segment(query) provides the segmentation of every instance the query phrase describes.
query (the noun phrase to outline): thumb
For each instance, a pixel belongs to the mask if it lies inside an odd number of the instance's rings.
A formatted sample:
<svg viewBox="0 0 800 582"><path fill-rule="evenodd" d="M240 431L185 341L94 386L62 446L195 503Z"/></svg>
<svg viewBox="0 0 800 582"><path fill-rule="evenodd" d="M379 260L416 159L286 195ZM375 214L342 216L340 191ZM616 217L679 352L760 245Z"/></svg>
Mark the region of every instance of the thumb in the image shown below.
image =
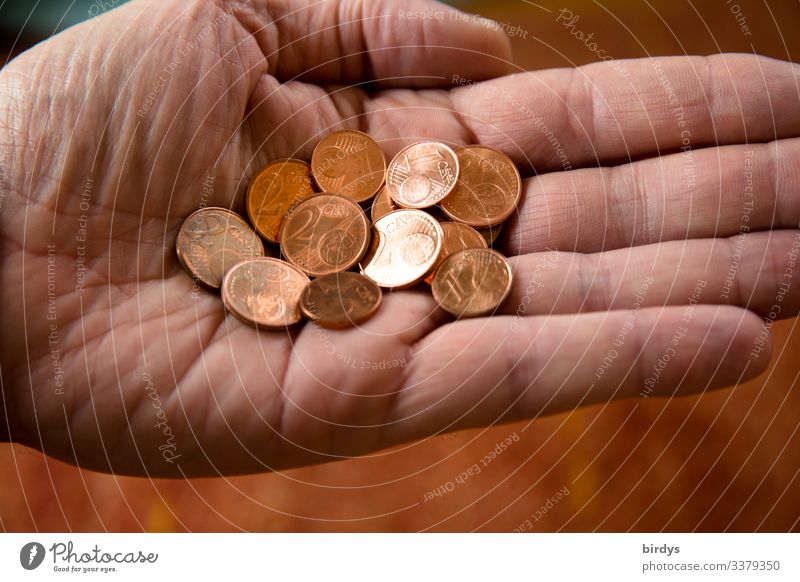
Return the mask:
<svg viewBox="0 0 800 582"><path fill-rule="evenodd" d="M433 0L410 0L400 3L387 0L254 0L234 9L238 18L257 40L269 63L269 72L281 80L297 78L314 83L352 83L362 81L377 81L384 86L440 86L452 83L454 74L474 81L507 74L511 53L509 37L494 21L460 11Z"/></svg>

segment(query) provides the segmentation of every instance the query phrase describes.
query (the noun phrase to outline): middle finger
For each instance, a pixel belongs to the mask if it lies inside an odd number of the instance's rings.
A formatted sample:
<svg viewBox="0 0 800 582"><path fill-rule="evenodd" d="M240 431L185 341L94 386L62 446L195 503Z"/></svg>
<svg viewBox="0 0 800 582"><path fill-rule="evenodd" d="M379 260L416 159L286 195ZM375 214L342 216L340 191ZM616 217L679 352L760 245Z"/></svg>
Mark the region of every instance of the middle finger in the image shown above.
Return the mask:
<svg viewBox="0 0 800 582"><path fill-rule="evenodd" d="M780 228L796 228L800 219L800 137L763 144L739 145L705 149L644 160L616 167L587 169L541 175L525 181L523 200L516 215L510 219L504 249L507 254L518 255L549 249L589 253L674 240L731 236L743 232Z"/></svg>

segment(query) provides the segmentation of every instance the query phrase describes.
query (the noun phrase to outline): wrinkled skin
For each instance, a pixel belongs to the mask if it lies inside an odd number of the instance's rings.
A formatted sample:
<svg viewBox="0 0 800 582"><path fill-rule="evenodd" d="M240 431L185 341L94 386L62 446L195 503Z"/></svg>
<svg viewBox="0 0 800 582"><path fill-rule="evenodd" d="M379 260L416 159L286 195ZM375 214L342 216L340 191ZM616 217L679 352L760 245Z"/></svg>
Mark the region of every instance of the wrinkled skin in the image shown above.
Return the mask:
<svg viewBox="0 0 800 582"><path fill-rule="evenodd" d="M2 305L1 333L4 427L11 439L90 469L156 476L233 474L291 467L356 455L441 432L526 418L625 397L670 396L730 385L763 371L770 357L769 332L761 319L796 315L800 296L792 286L771 315L798 234L800 169L798 69L789 63L745 55L638 60L508 76L509 47L502 31L451 16L450 9L422 0L403 3L404 10L444 11L441 18L410 20L387 2L271 0L182 2L138 0L51 38L9 63L0 74ZM388 156L419 138L489 145L509 153L526 176L520 213L505 226L503 248L515 269L515 287L500 315L454 323L438 310L426 288L387 293L378 315L358 328L324 332L309 325L286 332L259 332L226 314L216 293L196 289L178 264L173 245L182 220L203 203L243 211L246 182L265 162L289 156L307 159L320 136L337 128L360 128L378 140Z"/></svg>

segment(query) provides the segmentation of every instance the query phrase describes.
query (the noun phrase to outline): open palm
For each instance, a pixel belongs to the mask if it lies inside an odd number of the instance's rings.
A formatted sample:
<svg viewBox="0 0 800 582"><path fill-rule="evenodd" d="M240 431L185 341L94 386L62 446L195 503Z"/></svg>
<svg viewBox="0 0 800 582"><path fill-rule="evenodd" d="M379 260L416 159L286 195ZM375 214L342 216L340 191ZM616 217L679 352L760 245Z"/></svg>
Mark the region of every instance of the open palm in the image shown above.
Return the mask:
<svg viewBox="0 0 800 582"><path fill-rule="evenodd" d="M793 287L776 300L798 239L800 131L797 67L768 59L741 55L633 61L507 76L508 44L503 33L428 1L392 2L259 0L191 2L138 0L52 38L14 61L0 73L2 165L9 188L2 205L2 373L5 410L11 438L88 468L132 474L203 475L277 469L360 454L439 432L529 417L620 397L668 395L728 385L761 372L769 359L769 334L758 315L774 318L795 315L800 297ZM407 143L426 138L494 146L508 153L529 175L519 213L505 228L503 245L515 268L515 288L500 315L451 324L424 289L387 293L377 315L357 328L332 332L308 325L284 332L257 331L225 313L218 295L196 288L178 264L173 245L182 219L203 204L243 210L246 182L261 165L281 157L307 158L325 132L357 127L373 136L389 156Z"/></svg>

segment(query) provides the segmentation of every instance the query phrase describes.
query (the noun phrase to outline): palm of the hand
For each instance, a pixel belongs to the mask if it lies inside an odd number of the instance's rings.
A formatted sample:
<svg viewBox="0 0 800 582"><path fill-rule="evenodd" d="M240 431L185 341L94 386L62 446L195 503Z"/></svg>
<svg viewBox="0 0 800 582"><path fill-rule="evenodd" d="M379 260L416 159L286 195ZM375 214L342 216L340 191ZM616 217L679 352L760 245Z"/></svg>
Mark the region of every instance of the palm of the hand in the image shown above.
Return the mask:
<svg viewBox="0 0 800 582"><path fill-rule="evenodd" d="M354 454L445 430L480 425L640 394L649 370L659 369L657 393L730 385L763 369L769 344L758 316L736 307L696 306L674 349L675 329L686 325L683 304L702 286L704 303L727 303L732 243L722 239L741 232L741 169L751 163L763 191L741 243L748 251L736 282L738 305L769 314L794 232L798 214L792 196L780 196L773 184L793 183L799 130L796 71L790 64L744 56L631 61L619 70L606 64L503 78L453 91L394 89L366 95L359 83L380 78L384 85L425 87L501 75L508 49L504 33L459 17L402 24L390 4L352 0L305 4L300 0L169 2L140 0L62 35L14 62L0 77L1 104L11 103L0 127L9 140L12 195L0 216L4 285L0 286L3 398L14 438L92 468L151 474L247 472ZM173 244L182 220L202 204L243 210L246 181L266 161L289 156L307 159L322 134L342 126L364 128L392 154L406 141L424 137L501 147L520 164L535 158L539 170L602 164L606 167L544 174L525 181L527 195L507 230L507 245L519 275L503 316L444 325L429 293L419 290L388 293L378 314L359 328L333 332L307 326L285 332L258 332L226 314L218 297L194 286L178 264ZM691 134L697 175L689 191L682 180L663 180L686 172L682 155L667 155L610 168L626 155L651 156L682 147L684 134ZM673 100L686 105L685 131L676 131ZM537 252L548 246L566 251L551 262ZM667 346L674 351L667 369L658 368ZM793 295L780 316L798 312ZM409 0L409 6L430 9L426 0ZM664 90L664 79L673 79L674 96ZM748 83L754 76L766 80L763 88ZM612 342L616 357L606 367Z"/></svg>
<svg viewBox="0 0 800 582"><path fill-rule="evenodd" d="M283 465L326 454L348 454L377 448L393 399L391 395L402 387L410 346L434 328L434 302L424 293L409 291L388 295L378 316L359 329L333 332L309 326L285 332L258 332L225 313L218 295L196 287L178 265L173 244L181 220L200 205L220 205L241 210L247 177L270 158L306 157L321 133L340 123L357 124L346 112L361 107L362 94L353 88L331 97L323 88L299 82L282 85L268 74L264 54L227 13L218 9L171 24L168 34L137 35L124 55L110 47L92 46L113 55L97 71L80 52L70 65L123 88L112 101L102 87L93 89L79 108L51 111L51 118L66 128L81 127L59 153L60 200L48 193L44 206L26 212L35 225L55 224L50 255L36 240L22 251L31 294L40 301L48 283L48 261L58 268L59 297L53 319L27 322L32 383L48 384L54 372L52 356L57 353L64 374L55 395L35 398L36 418L27 418L28 431L51 430L69 416L69 432L60 433L62 445L47 452L69 457L75 442L104 468L108 457L114 470L138 472L143 464L152 472L232 471L257 468L263 459L280 459ZM198 67L171 66L187 38L201 36L207 24L221 21L216 34L182 58L202 58ZM147 61L131 73L130 52ZM46 341L55 324L55 343ZM92 427L84 434L81 428L87 420ZM87 270L73 271L77 260ZM110 155L101 148L115 143Z"/></svg>

